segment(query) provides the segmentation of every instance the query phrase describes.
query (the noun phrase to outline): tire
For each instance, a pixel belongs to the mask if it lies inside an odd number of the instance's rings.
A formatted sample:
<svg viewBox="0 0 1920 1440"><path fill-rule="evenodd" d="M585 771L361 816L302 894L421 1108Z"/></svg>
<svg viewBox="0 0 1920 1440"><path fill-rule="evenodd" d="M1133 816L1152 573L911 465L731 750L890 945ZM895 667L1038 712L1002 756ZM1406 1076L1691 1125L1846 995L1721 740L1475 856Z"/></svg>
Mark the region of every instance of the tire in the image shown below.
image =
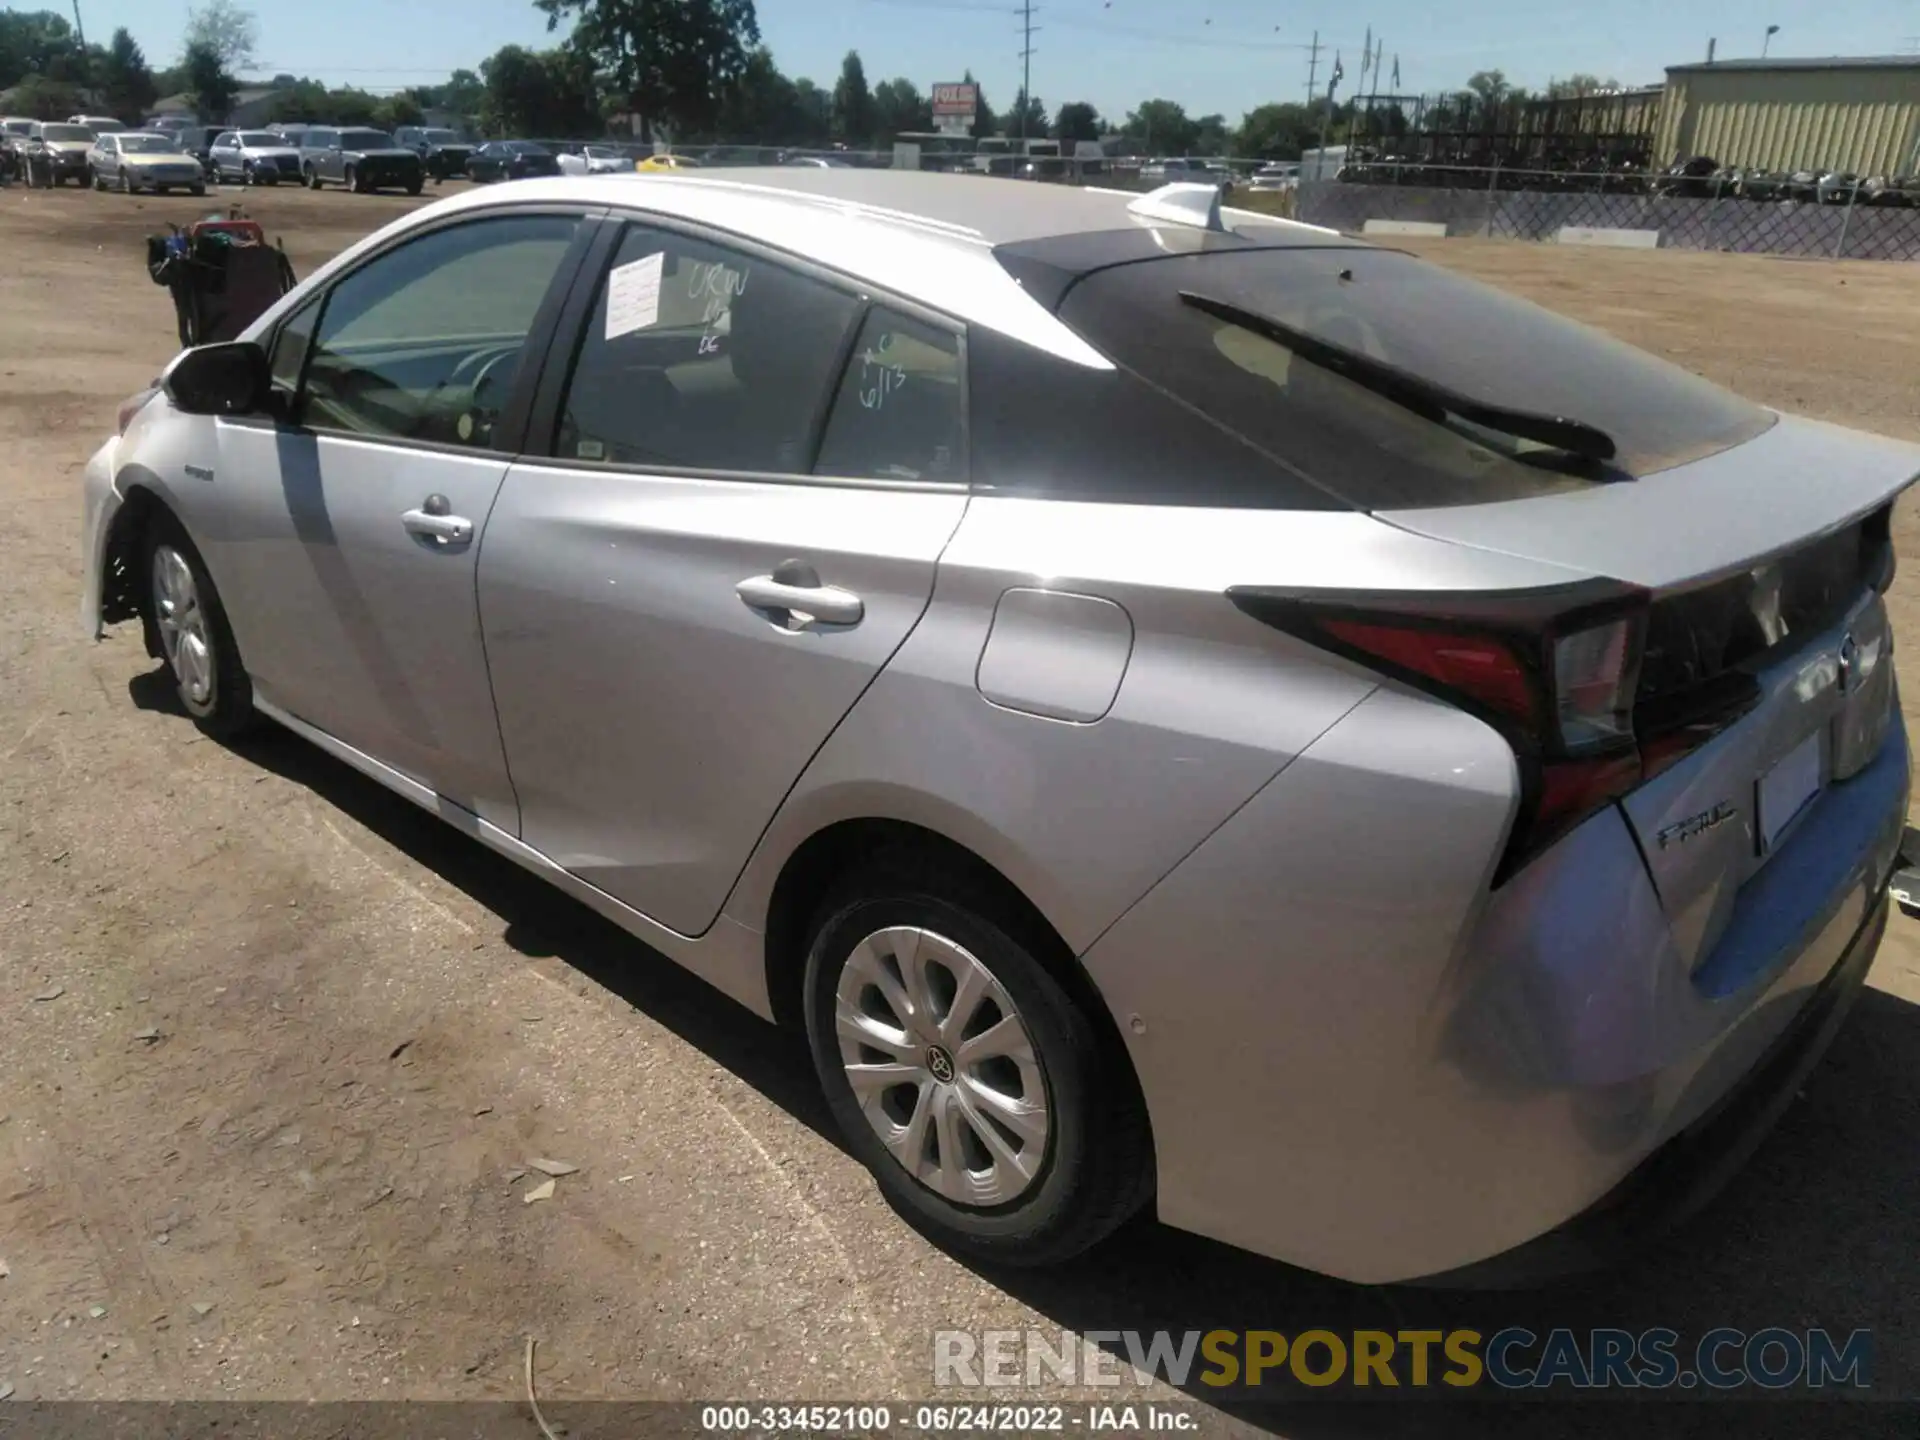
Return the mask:
<svg viewBox="0 0 1920 1440"><path fill-rule="evenodd" d="M207 193L207 186L203 183L196 183L189 187L190 194L196 197L204 197Z"/></svg>
<svg viewBox="0 0 1920 1440"><path fill-rule="evenodd" d="M814 1064L842 1135L901 1217L938 1245L987 1263L1036 1267L1065 1260L1099 1242L1140 1208L1151 1193L1151 1142L1138 1087L1116 1037L1110 1037L1041 958L1060 946L1004 899L997 887L959 867L905 852L883 857L836 886L815 916L804 981L806 1024ZM883 1063L902 1080L885 1088L869 1068L863 1108L848 1071Z"/></svg>
<svg viewBox="0 0 1920 1440"><path fill-rule="evenodd" d="M123 168L120 172L120 187L123 192L129 195L136 193L133 181L129 172Z"/></svg>
<svg viewBox="0 0 1920 1440"><path fill-rule="evenodd" d="M421 194L424 187L424 179L416 177L408 181L405 192L410 196L417 196Z"/></svg>
<svg viewBox="0 0 1920 1440"><path fill-rule="evenodd" d="M160 513L148 527L143 548L143 601L150 642L166 665L181 704L199 729L213 739L225 741L240 735L255 722L251 686L217 592L201 558L183 528L170 514Z"/></svg>
<svg viewBox="0 0 1920 1440"><path fill-rule="evenodd" d="M364 193L365 188L358 173L354 167L348 165L344 172L344 184L351 193Z"/></svg>
<svg viewBox="0 0 1920 1440"><path fill-rule="evenodd" d="M315 168L309 166L305 173L305 182L308 188L316 191L322 188L322 182Z"/></svg>
<svg viewBox="0 0 1920 1440"><path fill-rule="evenodd" d="M97 169L90 169L91 188L96 191L103 191L107 188L105 180Z"/></svg>

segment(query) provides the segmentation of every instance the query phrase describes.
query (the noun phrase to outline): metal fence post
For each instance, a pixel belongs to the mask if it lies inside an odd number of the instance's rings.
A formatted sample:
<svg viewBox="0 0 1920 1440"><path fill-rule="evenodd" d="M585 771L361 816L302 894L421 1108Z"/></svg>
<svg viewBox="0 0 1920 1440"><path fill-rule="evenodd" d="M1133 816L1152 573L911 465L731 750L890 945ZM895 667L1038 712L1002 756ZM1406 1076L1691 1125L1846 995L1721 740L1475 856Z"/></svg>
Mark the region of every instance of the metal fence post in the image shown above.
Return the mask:
<svg viewBox="0 0 1920 1440"><path fill-rule="evenodd" d="M1487 196L1487 208L1482 238L1491 238L1499 172L1499 164L1497 156L1490 175Z"/></svg>
<svg viewBox="0 0 1920 1440"><path fill-rule="evenodd" d="M1861 180L1857 175L1851 190L1847 207L1832 258L1838 259L1843 258L1847 236L1854 208L1857 201Z"/></svg>

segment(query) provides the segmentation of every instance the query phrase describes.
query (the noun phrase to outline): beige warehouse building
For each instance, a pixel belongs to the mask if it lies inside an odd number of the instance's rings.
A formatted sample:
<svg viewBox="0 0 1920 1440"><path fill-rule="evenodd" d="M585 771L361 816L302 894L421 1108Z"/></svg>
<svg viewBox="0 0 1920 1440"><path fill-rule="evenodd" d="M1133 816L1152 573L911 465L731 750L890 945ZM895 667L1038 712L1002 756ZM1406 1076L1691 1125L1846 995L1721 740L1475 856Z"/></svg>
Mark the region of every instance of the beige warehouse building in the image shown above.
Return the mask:
<svg viewBox="0 0 1920 1440"><path fill-rule="evenodd" d="M1691 156L1709 156L1724 165L1786 171L1814 168L1870 175L1920 174L1920 55L1858 58L1734 60L1669 67L1655 146L1656 162L1663 166Z"/></svg>

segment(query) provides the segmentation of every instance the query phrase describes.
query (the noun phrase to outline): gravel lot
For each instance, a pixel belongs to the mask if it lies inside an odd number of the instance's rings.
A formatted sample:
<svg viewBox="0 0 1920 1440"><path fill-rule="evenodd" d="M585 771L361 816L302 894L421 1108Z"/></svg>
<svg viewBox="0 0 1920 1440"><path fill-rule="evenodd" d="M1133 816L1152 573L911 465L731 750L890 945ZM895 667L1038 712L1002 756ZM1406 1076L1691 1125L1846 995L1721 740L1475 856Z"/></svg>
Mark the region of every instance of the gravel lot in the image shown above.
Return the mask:
<svg viewBox="0 0 1920 1440"><path fill-rule="evenodd" d="M898 1222L829 1135L802 1049L569 901L292 737L272 732L234 751L204 741L174 709L132 626L93 646L77 635L79 472L123 398L174 351L171 306L143 272L142 237L208 202L0 190L0 603L13 618L0 633L0 1254L0 1380L21 1398L464 1398L520 1395L525 1337L539 1336L542 1396L891 1400L931 1394L930 1332L938 1328L1396 1328L1419 1323L1876 1328L1875 1388L1920 1396L1920 1341L1906 1324L1920 1272L1913 1206L1920 1189L1920 924L1897 919L1855 1017L1774 1138L1709 1214L1617 1273L1546 1294L1466 1298L1346 1287L1140 1223L1091 1260L1049 1275L983 1275L931 1249ZM1611 330L1773 405L1920 440L1913 362L1920 325L1920 268L1448 241L1422 252ZM272 190L247 199L303 273L410 201ZM1302 1433L1388 1432L1378 1407L1318 1407ZM539 1156L574 1164L549 1201L526 1203ZM1896 586L1896 619L1919 634L1920 563ZM1903 653L1909 723L1920 722L1920 679ZM1916 511L1907 506L1898 531L1913 561Z"/></svg>

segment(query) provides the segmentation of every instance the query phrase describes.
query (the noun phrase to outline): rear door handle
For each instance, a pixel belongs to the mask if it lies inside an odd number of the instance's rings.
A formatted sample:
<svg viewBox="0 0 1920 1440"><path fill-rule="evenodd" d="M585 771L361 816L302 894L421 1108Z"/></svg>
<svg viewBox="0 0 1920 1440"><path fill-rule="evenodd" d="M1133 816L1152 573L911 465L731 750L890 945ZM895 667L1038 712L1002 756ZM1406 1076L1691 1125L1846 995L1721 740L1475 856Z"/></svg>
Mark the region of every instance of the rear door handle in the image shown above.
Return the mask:
<svg viewBox="0 0 1920 1440"><path fill-rule="evenodd" d="M431 513L425 509L413 509L402 513L401 521L405 529L414 535L437 540L454 545L465 544L471 540L474 530L473 522L465 517Z"/></svg>
<svg viewBox="0 0 1920 1440"><path fill-rule="evenodd" d="M817 621L839 625L857 625L864 617L864 604L860 597L850 591L827 585L802 585L785 583L770 574L742 579L736 586L736 594L743 603L757 611L786 612L801 626Z"/></svg>

